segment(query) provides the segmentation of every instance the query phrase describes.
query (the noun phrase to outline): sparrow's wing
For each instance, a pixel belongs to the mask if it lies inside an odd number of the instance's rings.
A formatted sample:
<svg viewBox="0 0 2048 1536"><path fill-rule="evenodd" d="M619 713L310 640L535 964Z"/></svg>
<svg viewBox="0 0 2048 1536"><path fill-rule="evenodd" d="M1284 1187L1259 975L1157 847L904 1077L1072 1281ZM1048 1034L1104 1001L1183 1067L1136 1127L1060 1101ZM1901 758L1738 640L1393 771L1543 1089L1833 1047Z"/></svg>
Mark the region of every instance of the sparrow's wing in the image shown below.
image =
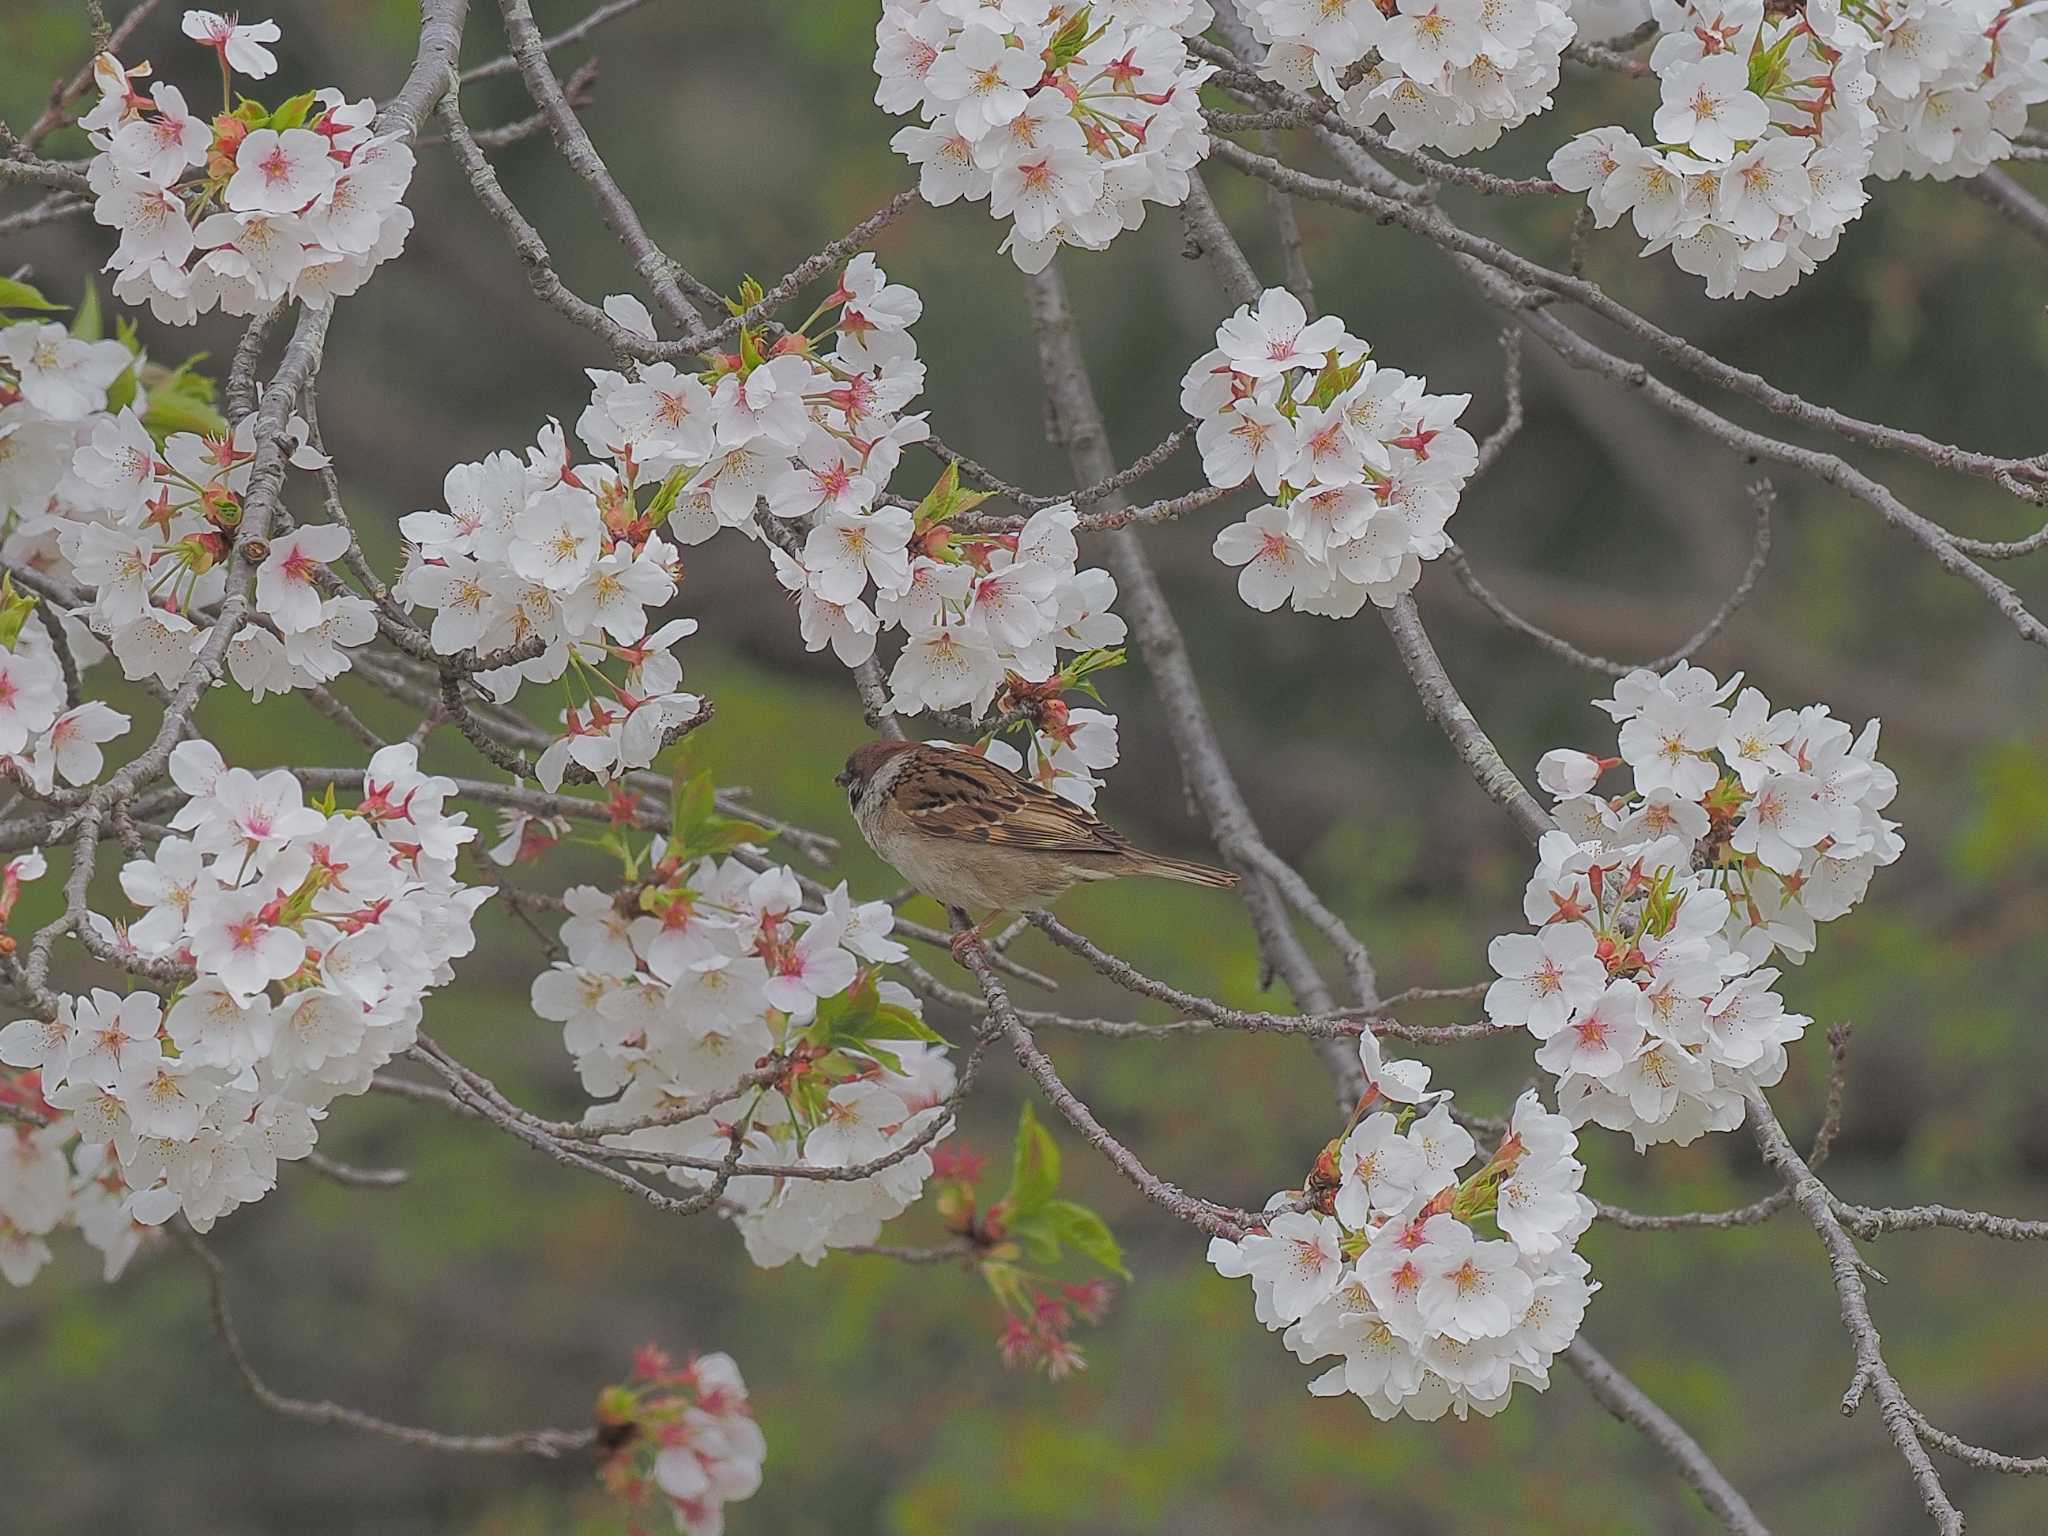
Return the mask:
<svg viewBox="0 0 2048 1536"><path fill-rule="evenodd" d="M1077 855L1123 856L1131 847L1122 836L1085 809L970 751L925 747L914 750L890 787L897 808L917 830L931 836L1019 849Z"/></svg>

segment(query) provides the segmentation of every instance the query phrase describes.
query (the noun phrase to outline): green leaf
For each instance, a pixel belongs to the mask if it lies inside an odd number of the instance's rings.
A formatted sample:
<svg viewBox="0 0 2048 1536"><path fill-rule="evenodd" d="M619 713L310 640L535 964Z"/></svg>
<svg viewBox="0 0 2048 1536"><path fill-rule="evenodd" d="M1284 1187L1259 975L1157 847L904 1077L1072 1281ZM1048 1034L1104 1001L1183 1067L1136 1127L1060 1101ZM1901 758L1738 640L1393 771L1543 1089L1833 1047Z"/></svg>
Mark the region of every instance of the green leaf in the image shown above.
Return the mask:
<svg viewBox="0 0 2048 1536"><path fill-rule="evenodd" d="M1009 1189L1003 1197L1010 1209L1013 1228L1017 1218L1041 1209L1052 1199L1060 1183L1060 1155L1054 1139L1037 1121L1032 1105L1027 1101L1020 1110Z"/></svg>
<svg viewBox="0 0 2048 1536"><path fill-rule="evenodd" d="M1061 1241L1106 1270L1128 1280L1131 1276L1124 1264L1120 1247L1105 1222L1090 1208L1068 1200L1051 1200L1042 1215L1050 1222Z"/></svg>
<svg viewBox="0 0 2048 1536"><path fill-rule="evenodd" d="M185 392L151 390L142 419L145 427L158 442L179 432L191 432L218 438L227 434L227 423L223 415L208 402Z"/></svg>
<svg viewBox="0 0 2048 1536"><path fill-rule="evenodd" d="M1310 403L1317 408L1327 408L1338 396L1355 384L1362 375L1367 359L1362 356L1348 365L1339 365L1336 352L1328 353L1324 367L1318 373L1315 389L1310 398Z"/></svg>
<svg viewBox="0 0 2048 1536"><path fill-rule="evenodd" d="M36 599L33 594L15 591L10 574L0 574L0 646L10 651L14 649L29 616L36 606Z"/></svg>
<svg viewBox="0 0 2048 1536"><path fill-rule="evenodd" d="M1042 1207L1034 1210L1011 1214L1005 1225L1005 1236L1020 1245L1034 1264L1048 1267L1057 1263L1060 1255L1060 1237L1057 1225L1048 1208Z"/></svg>
<svg viewBox="0 0 2048 1536"><path fill-rule="evenodd" d="M86 341L99 341L105 333L95 284L87 282L83 298L75 313L70 329L75 338ZM110 405L109 409L118 409Z"/></svg>
<svg viewBox="0 0 2048 1536"><path fill-rule="evenodd" d="M923 1020L899 1004L881 1004L876 1008L875 1021L867 1028L866 1039L916 1040L944 1044L946 1039Z"/></svg>
<svg viewBox="0 0 2048 1536"><path fill-rule="evenodd" d="M891 1051L876 1045L870 1040L865 1040L857 1047L858 1051L868 1056L888 1071L899 1076L904 1075L905 1071L901 1058Z"/></svg>
<svg viewBox="0 0 2048 1536"><path fill-rule="evenodd" d="M48 313L61 311L63 307L50 302L32 285L15 279L0 277L0 311L13 310L25 310Z"/></svg>
<svg viewBox="0 0 2048 1536"><path fill-rule="evenodd" d="M879 1007L879 994L873 971L857 973L856 982L844 992L819 1001L813 1021L803 1031L803 1037L814 1045L830 1048L844 1046L864 1050Z"/></svg>
<svg viewBox="0 0 2048 1536"><path fill-rule="evenodd" d="M1046 51L1047 73L1056 73L1070 64L1089 42L1091 25L1090 6L1084 4L1054 35Z"/></svg>
<svg viewBox="0 0 2048 1536"><path fill-rule="evenodd" d="M680 494L690 477L691 471L685 467L672 471L661 483L647 508L647 515L651 521L658 525L668 520L679 502Z"/></svg>
<svg viewBox="0 0 2048 1536"><path fill-rule="evenodd" d="M700 824L712 812L714 791L707 773L685 778L679 768L673 782L671 804L671 841L678 844L684 843L689 829Z"/></svg>
<svg viewBox="0 0 2048 1536"><path fill-rule="evenodd" d="M721 815L716 811L714 786L708 772L685 780L679 763L672 790L670 852L688 860L724 853L743 844L760 841L767 835L754 824Z"/></svg>
<svg viewBox="0 0 2048 1536"><path fill-rule="evenodd" d="M920 532L944 520L950 515L954 499L958 494L958 464L949 460L935 484L914 510L914 526Z"/></svg>
<svg viewBox="0 0 2048 1536"><path fill-rule="evenodd" d="M269 114L268 127L280 132L303 127L315 102L315 94L309 91L288 99Z"/></svg>
<svg viewBox="0 0 2048 1536"><path fill-rule="evenodd" d="M142 417L145 426L159 442L173 433L187 431L215 437L224 436L227 430L226 418L213 406L216 395L214 381L195 370L207 355L201 352L188 359L175 370L149 387L147 407ZM126 321L121 324L126 341Z"/></svg>
<svg viewBox="0 0 2048 1536"><path fill-rule="evenodd" d="M137 397L139 390L135 367L132 363L108 386L105 409L111 413L117 413L132 404Z"/></svg>

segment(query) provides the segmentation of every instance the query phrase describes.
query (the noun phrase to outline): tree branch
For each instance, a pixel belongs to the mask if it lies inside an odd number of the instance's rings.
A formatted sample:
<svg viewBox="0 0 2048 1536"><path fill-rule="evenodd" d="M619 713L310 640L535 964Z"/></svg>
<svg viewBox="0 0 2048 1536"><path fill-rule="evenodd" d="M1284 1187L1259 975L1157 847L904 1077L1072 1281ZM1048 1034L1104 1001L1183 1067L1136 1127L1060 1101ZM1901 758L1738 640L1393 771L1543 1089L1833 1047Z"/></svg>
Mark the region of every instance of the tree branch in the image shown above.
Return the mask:
<svg viewBox="0 0 2048 1536"><path fill-rule="evenodd" d="M181 1220L174 1229L178 1238L199 1260L206 1275L213 1328L243 1388L262 1407L283 1417L315 1425L348 1427L421 1450L458 1454L495 1455L531 1455L549 1460L596 1445L596 1429L541 1429L490 1435L456 1435L395 1422L331 1401L294 1398L274 1390L256 1373L234 1325L227 1301L225 1267L210 1247Z"/></svg>

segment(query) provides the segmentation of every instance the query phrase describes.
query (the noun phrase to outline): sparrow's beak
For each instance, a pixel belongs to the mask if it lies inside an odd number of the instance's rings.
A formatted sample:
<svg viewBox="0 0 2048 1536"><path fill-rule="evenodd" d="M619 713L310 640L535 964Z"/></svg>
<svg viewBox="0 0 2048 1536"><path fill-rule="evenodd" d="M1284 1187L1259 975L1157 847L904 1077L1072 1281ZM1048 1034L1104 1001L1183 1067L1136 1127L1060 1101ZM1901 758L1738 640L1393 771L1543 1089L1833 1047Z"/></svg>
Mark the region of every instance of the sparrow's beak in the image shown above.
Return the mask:
<svg viewBox="0 0 2048 1536"><path fill-rule="evenodd" d="M850 788L854 781L854 774L851 768L841 769L834 779L834 783L843 790Z"/></svg>

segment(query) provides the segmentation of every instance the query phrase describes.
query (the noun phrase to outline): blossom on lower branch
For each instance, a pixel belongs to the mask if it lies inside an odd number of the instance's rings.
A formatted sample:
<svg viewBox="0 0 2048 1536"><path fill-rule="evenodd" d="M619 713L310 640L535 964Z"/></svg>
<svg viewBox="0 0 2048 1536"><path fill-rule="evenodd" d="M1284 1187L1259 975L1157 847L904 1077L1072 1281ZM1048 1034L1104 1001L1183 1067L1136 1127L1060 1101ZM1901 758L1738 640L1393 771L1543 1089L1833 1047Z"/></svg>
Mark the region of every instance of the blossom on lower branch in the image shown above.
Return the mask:
<svg viewBox="0 0 2048 1536"><path fill-rule="evenodd" d="M695 1356L679 1366L663 1351L650 1345L635 1352L631 1379L606 1389L598 1399L600 1479L636 1516L666 1509L681 1536L719 1536L724 1529L723 1505L747 1499L759 1488L767 1444L753 1417L745 1383L734 1360L724 1352Z"/></svg>
<svg viewBox="0 0 2048 1536"><path fill-rule="evenodd" d="M744 834L703 824L679 838L659 838L630 862L623 890L571 887L561 936L568 957L533 982L533 1008L560 1023L586 1091L611 1098L585 1116L592 1127L620 1126L698 1109L669 1123L625 1129L605 1138L609 1145L689 1160L644 1165L692 1191L712 1185L722 1162L796 1171L731 1177L722 1196L756 1263L772 1268L796 1257L815 1265L829 1248L874 1241L882 1225L917 1199L933 1165L926 1149L951 1131L952 1066L944 1042L921 1019L917 998L881 970L907 953L890 935L895 916L886 903L852 904L843 886L813 898L788 867L698 853Z"/></svg>
<svg viewBox="0 0 2048 1536"><path fill-rule="evenodd" d="M1629 1131L1639 1148L1741 1125L1748 1091L1776 1084L1810 1019L1785 1009L1773 957L1799 964L1815 945L1816 924L1843 916L1864 894L1874 870L1897 860L1905 843L1882 813L1896 793L1896 778L1876 757L1878 723L1855 733L1822 705L1775 711L1761 691L1683 663L1661 678L1639 669L1598 705L1620 723L1618 758L1562 749L1545 755L1537 773L1567 830L1545 835L1523 903L1535 933L1496 937L1488 956L1499 976L1485 1002L1495 1022L1525 1025L1542 1043L1535 1060L1558 1079L1559 1106L1572 1122ZM1602 775L1625 764L1633 774L1632 791L1605 800L1592 792Z"/></svg>
<svg viewBox="0 0 2048 1536"><path fill-rule="evenodd" d="M1426 1094L1428 1069L1413 1061L1382 1062L1374 1037L1360 1041L1369 1086L1349 1129L1323 1149L1303 1189L1274 1195L1264 1227L1236 1240L1213 1238L1207 1256L1222 1276L1252 1280L1257 1315L1304 1362L1337 1361L1309 1384L1317 1395L1353 1394L1383 1421L1402 1413L1419 1420L1500 1412L1518 1383L1545 1390L1551 1359L1573 1339L1596 1284L1575 1248L1596 1210L1580 1189L1585 1169L1575 1156L1577 1139L1564 1117L1545 1111L1532 1090L1521 1095L1497 1150L1472 1173L1461 1172L1477 1153L1474 1138L1452 1115L1448 1093Z"/></svg>
<svg viewBox="0 0 2048 1536"><path fill-rule="evenodd" d="M1478 460L1477 444L1456 422L1471 397L1429 395L1424 380L1372 362L1369 347L1332 316L1310 321L1298 298L1276 287L1220 325L1215 349L1192 364L1182 382L1181 406L1198 420L1197 441L1210 484L1229 489L1254 480L1271 500L1217 535L1213 552L1223 563L1241 568L1237 588L1248 605L1267 612L1286 602L1295 610L1343 619L1357 613L1368 600L1385 607L1416 585L1422 563L1450 547L1444 529Z"/></svg>
<svg viewBox="0 0 2048 1536"><path fill-rule="evenodd" d="M0 1162L0 1251L8 1278L22 1284L48 1255L34 1238L67 1220L78 1225L117 1271L145 1227L180 1213L199 1231L275 1186L278 1163L307 1156L331 1100L367 1090L374 1072L413 1043L426 995L450 978L450 962L473 948L472 918L493 888L465 886L455 875L456 851L475 835L464 815L442 810L455 785L419 771L414 746L386 746L370 760L357 806L309 805L293 773L230 768L208 742L184 741L171 755L171 776L187 798L150 854L123 865L120 886L143 915L124 928L88 914L96 943L185 978L120 994L104 989L59 997L52 1016L20 1019L0 1030L0 1062L26 1073L0 1090L22 1124L14 1130L14 1158Z"/></svg>

